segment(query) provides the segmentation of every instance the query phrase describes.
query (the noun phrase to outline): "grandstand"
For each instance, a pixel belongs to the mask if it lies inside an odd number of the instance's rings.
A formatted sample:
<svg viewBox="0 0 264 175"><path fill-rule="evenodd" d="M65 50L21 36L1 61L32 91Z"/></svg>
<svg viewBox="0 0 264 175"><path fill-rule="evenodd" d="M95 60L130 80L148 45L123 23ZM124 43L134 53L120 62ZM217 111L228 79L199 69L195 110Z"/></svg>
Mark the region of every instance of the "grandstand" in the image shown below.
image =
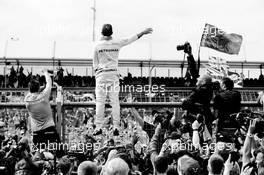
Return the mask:
<svg viewBox="0 0 264 175"><path fill-rule="evenodd" d="M130 90L136 102L178 102L189 94L192 88L186 88L184 78L180 77L151 77L151 84L158 87L157 92L153 92L149 95L149 89L150 77L133 77L130 73L121 80L121 84L120 101L123 102ZM92 59L62 59L34 58L23 58L19 59L13 58L5 58L5 63L12 65L19 63L20 67L30 66L32 70L40 65L49 67L51 69L58 69L64 66L81 67L92 67ZM62 73L61 81L58 84L64 87L65 94L79 95L84 94L94 94L95 80L94 76L92 75L83 76L70 74L66 75ZM180 69L182 61L176 61L152 60L151 62L148 60L120 60L119 65L122 67L135 67L145 68L154 66L158 68L160 67ZM244 84L244 88L237 89L242 93L242 102L252 102L256 101L258 91L260 91L264 85L264 79L262 73L258 79L244 79L243 84ZM3 75L0 75L0 84L3 88L7 87L7 89L2 89L0 95L1 102L20 102L28 89L13 89L12 86L4 86L7 81ZM263 62L227 62L230 68L258 69L262 66ZM24 79L26 80L18 85L19 88L26 88L28 79ZM8 82L13 82L10 80L11 74L6 73L9 80ZM71 100L64 98L71 102L76 102L77 100L73 98ZM139 85L143 87L139 90L134 88ZM0 66L6 68L1 61ZM160 89L161 86L166 89L165 91ZM19 81L19 77L14 77ZM11 96L16 98L9 99ZM205 61L201 62L205 64Z"/></svg>
<svg viewBox="0 0 264 175"><path fill-rule="evenodd" d="M185 87L185 82L184 78L178 77L152 77L151 86L156 86L155 91L149 92L150 82L150 77L133 77L131 73L121 81L120 102L121 107L131 107L131 106L148 109L148 108L165 107L173 111L177 116L181 116L182 112L181 108L181 100L190 94L193 87ZM58 84L62 85L63 89L62 93L63 97L61 101L56 100L59 95L55 88L53 89L52 96L52 104L54 111L54 117L56 118L58 130L65 142L68 137L68 133L66 132L65 125L66 109L83 108L91 107L94 108L96 103L94 103L95 97L94 91L95 81L93 75L83 76L69 74L64 76ZM0 108L5 109L24 108L23 99L27 92L27 82L22 83L17 83L21 85L18 89L11 86L5 86L8 88L2 88L0 92L0 97L1 101ZM264 83L264 79L260 75L260 79L252 80L254 79L244 79L244 85L248 87L236 89L242 93L242 103L244 107L255 107L259 106L256 102L258 96L258 92L261 91ZM70 65L78 67L87 65L91 66L91 62L88 60L86 65L83 61L77 60L65 60L58 62L58 60L54 60L54 67L49 59L40 60L22 59L18 62L23 66L45 65L52 69L62 68L59 66L65 66ZM169 67L167 68L175 67L175 69L180 69L181 61L166 62L162 61L154 61L150 63L147 61L140 62L135 60L125 61L120 60L120 65L134 67L144 66ZM261 63L259 62L244 63L243 64L244 68L257 69ZM0 78L2 87L6 81L2 75ZM235 67L243 63L230 63L230 65ZM133 102L127 100L127 96L131 96L134 100ZM14 64L15 59L9 59L10 64Z"/></svg>
<svg viewBox="0 0 264 175"><path fill-rule="evenodd" d="M150 77L146 77L142 76L138 77L132 76L133 72L132 74L128 73L128 76L126 76L120 81L121 85L120 101L124 102L124 99L130 91L137 102L177 102L188 95L192 88L185 88L185 79L179 76L177 77L151 77L151 85L154 85L158 87L157 91L153 94L149 94L149 89ZM5 63L12 65L20 64L18 65L25 67L29 66L33 71L33 69L45 66L51 69L57 69L69 66L76 67L74 68L82 67L91 68L92 64L92 59L64 59L32 58L23 58L19 59L13 58L5 58ZM87 75L85 76L69 74L65 75L65 71L61 74L59 85L61 85L68 94L79 95L88 93L93 94L95 85L95 79L93 75ZM147 60L120 60L119 63L120 67L126 67L139 68L141 69L155 66L157 68L163 67L164 68L173 68L177 70L181 68L182 61L154 60L151 61ZM237 89L242 93L242 102L252 102L256 101L257 94L264 85L264 76L261 74L258 79L247 78L243 80L244 88ZM2 89L0 96L2 102L10 101L5 97L16 96L20 96L20 98L13 98L11 102L16 102L23 98L27 89L12 89L12 86L3 86L7 81L3 75L0 75L0 84L2 88L7 87L7 89ZM257 70L262 66L263 62L228 62L229 68L237 68ZM18 88L26 88L29 80L24 78L25 81L17 84L19 84ZM142 86L142 89L135 89L138 85ZM6 76L10 81L11 73ZM0 66L6 68L1 61ZM161 86L166 89L165 91L160 89ZM15 77L14 79L19 81L19 77ZM206 63L206 61L202 61L201 63ZM74 102L74 100L70 100L70 102ZM64 98L68 101L70 99Z"/></svg>

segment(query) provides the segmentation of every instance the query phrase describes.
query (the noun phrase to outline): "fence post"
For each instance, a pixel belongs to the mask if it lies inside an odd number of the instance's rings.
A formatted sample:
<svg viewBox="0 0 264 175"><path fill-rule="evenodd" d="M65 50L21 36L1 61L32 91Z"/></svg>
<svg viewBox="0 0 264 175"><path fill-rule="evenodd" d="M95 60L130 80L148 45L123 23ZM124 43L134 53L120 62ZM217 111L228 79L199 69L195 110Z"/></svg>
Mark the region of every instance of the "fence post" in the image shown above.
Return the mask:
<svg viewBox="0 0 264 175"><path fill-rule="evenodd" d="M60 136L62 142L66 141L65 140L64 131L64 121L62 112L63 100L63 93L62 88L61 86L57 86L57 96L56 101L57 117L57 123L56 125L58 133Z"/></svg>

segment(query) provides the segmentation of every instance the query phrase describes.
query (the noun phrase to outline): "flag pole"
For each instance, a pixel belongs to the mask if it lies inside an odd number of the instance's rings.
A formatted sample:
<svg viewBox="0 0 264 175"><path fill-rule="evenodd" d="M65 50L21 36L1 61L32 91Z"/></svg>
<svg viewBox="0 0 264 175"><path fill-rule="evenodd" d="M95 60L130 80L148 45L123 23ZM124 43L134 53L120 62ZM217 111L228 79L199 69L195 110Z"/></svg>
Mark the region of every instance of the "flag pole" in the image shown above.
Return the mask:
<svg viewBox="0 0 264 175"><path fill-rule="evenodd" d="M198 51L198 55L197 66L198 75L201 75L199 74L200 68L200 54L201 42L200 42ZM201 40L202 42L202 39Z"/></svg>
<svg viewBox="0 0 264 175"><path fill-rule="evenodd" d="M202 41L204 37L204 29L206 28L207 24L207 22L204 27L202 35L199 46L198 50L198 54L197 67L198 75L201 75L199 74L200 70L200 50Z"/></svg>
<svg viewBox="0 0 264 175"><path fill-rule="evenodd" d="M243 48L244 56L244 62L247 62L246 53L245 44L243 44Z"/></svg>
<svg viewBox="0 0 264 175"><path fill-rule="evenodd" d="M185 59L186 54L184 52L183 60L181 64L181 78L183 78L183 71L184 67Z"/></svg>
<svg viewBox="0 0 264 175"><path fill-rule="evenodd" d="M149 102L153 101L152 100L151 95L152 90L151 92L152 82L152 70L151 66L152 52L152 44L150 41L149 46Z"/></svg>
<svg viewBox="0 0 264 175"><path fill-rule="evenodd" d="M3 56L4 62L4 83L5 83L4 87L6 88L6 82L7 84L6 76L7 62L7 58L6 60L7 55L8 41L7 39L5 43L4 54L4 58Z"/></svg>
<svg viewBox="0 0 264 175"><path fill-rule="evenodd" d="M95 39L95 29L96 15L96 0L94 0L93 3L93 7L90 8L93 10L93 34L92 39L94 43Z"/></svg>
<svg viewBox="0 0 264 175"><path fill-rule="evenodd" d="M54 41L53 44L53 50L52 61L53 65L52 63L53 67L53 82L54 84L55 76L55 63L56 49L56 41Z"/></svg>

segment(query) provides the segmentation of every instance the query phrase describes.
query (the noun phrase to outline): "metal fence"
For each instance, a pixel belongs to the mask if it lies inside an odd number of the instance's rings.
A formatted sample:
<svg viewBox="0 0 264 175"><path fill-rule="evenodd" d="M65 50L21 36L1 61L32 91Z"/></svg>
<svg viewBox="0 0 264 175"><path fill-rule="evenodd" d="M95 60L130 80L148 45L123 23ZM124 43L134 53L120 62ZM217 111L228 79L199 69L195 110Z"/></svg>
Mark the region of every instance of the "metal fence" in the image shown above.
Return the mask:
<svg viewBox="0 0 264 175"><path fill-rule="evenodd" d="M66 142L69 138L69 129L67 125L68 116L69 112L74 114L77 110L82 109L95 109L95 97L93 88L64 88L61 95L63 95L63 100L61 101L55 100L58 96L57 92L54 88L52 91L51 105L52 107L57 129L63 141ZM172 88L164 90L166 92L158 92L151 96L151 103L149 100L148 92L138 92L120 91L120 104L121 108L127 108L134 107L143 109L147 112L155 109L162 108L166 108L170 110L177 116L181 116L182 112L180 99L187 97L191 92L191 88ZM23 102L24 97L27 93L27 89L2 89L0 95L1 97L0 110L2 110L1 115L5 115L7 111L14 111L25 110L25 105ZM259 90L261 89L255 88L249 89L238 89L242 95L242 106L256 110L262 111L264 109L256 102ZM127 97L129 93L135 98L135 102L128 102L125 100ZM80 131L74 129L74 132Z"/></svg>

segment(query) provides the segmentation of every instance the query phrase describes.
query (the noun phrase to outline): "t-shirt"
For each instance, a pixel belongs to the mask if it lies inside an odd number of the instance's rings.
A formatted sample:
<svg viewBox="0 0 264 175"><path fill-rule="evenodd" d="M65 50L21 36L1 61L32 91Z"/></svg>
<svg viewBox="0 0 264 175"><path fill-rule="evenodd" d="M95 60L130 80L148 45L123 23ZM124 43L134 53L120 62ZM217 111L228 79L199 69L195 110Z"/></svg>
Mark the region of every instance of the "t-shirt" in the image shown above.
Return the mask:
<svg viewBox="0 0 264 175"><path fill-rule="evenodd" d="M49 98L51 91L51 79L49 75L45 75L46 79L47 82L46 87L42 92L38 93L28 93L25 98L26 106L27 109L31 118L31 129L33 132L45 129L52 126L55 126L55 124L53 120L52 111L49 100Z"/></svg>
<svg viewBox="0 0 264 175"><path fill-rule="evenodd" d="M122 47L127 45L137 40L139 36L135 35L127 39L117 40L110 38L109 40L105 40L103 39L99 41L95 44L94 50L93 61L93 65L95 72L97 72L103 70L107 70L116 69L117 71L118 65L118 60L119 52ZM109 72L104 72L101 74L106 73L104 74L109 74ZM98 76L96 73L96 77Z"/></svg>

